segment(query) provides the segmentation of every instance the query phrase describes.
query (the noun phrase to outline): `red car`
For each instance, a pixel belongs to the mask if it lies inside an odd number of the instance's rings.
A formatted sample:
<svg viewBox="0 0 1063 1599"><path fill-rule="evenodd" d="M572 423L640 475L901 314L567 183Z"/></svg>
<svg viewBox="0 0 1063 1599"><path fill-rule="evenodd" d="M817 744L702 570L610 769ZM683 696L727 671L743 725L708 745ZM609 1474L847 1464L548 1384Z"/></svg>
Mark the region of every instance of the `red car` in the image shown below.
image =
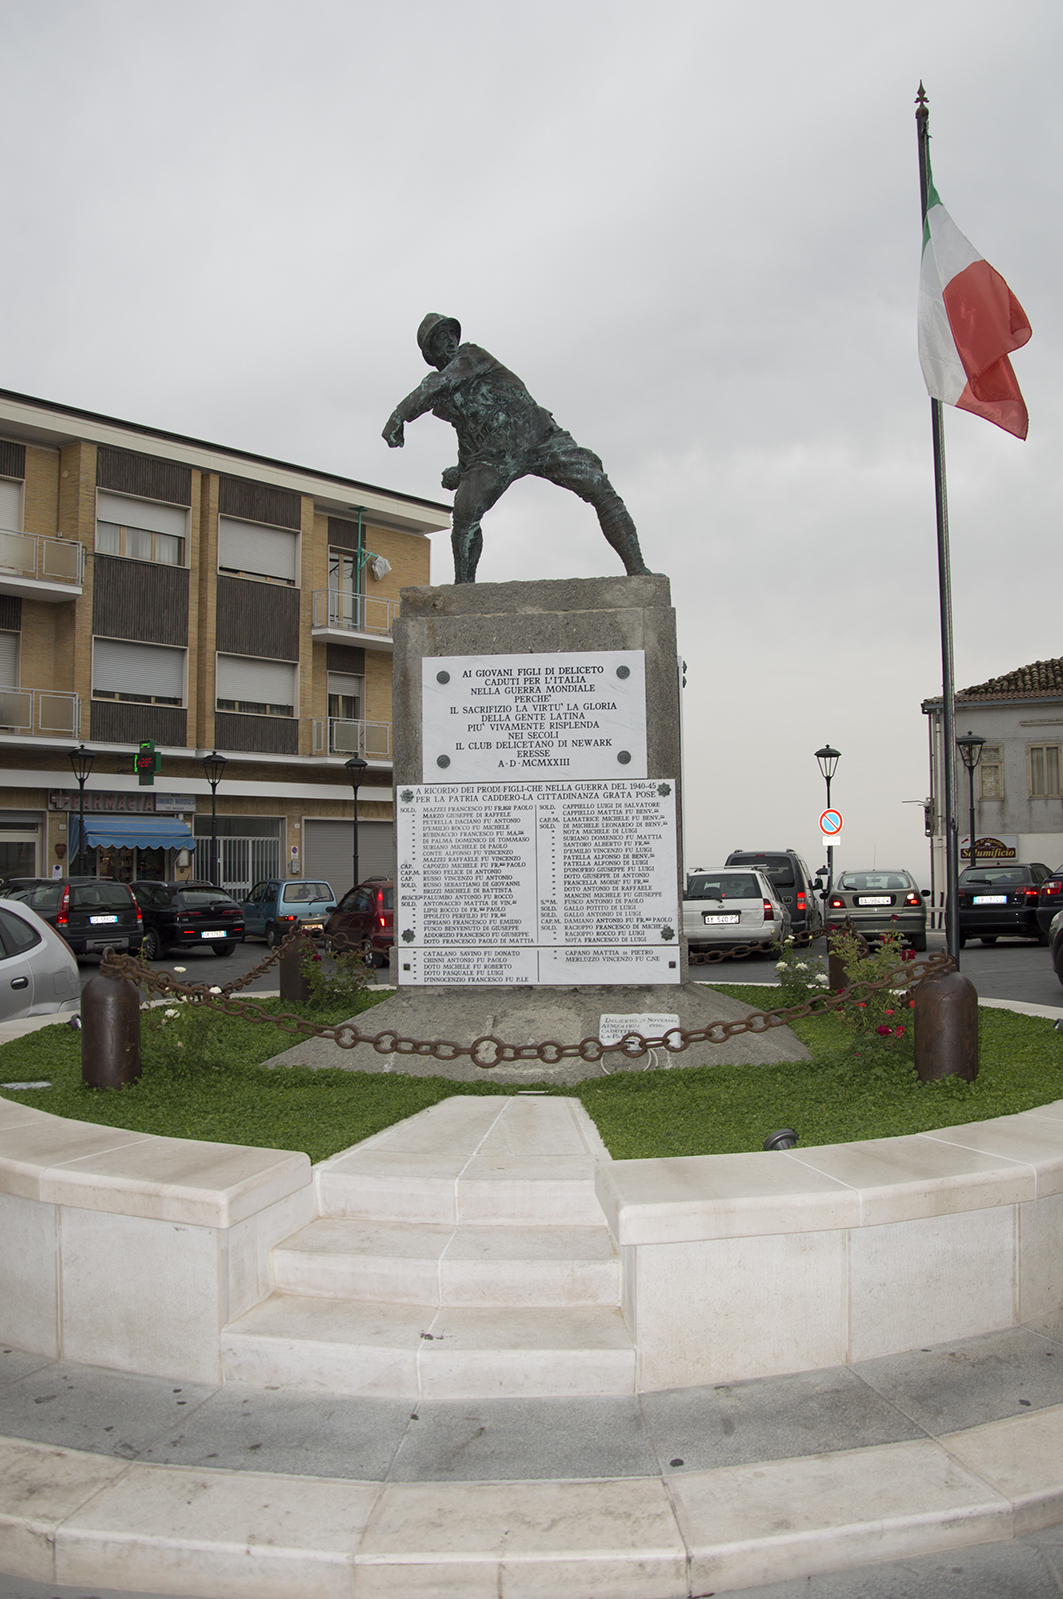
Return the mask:
<svg viewBox="0 0 1063 1599"><path fill-rule="evenodd" d="M372 878L348 891L326 922L324 930L326 939L332 939L338 951L360 949L367 960L377 967L387 966L394 941L394 881L386 878Z"/></svg>

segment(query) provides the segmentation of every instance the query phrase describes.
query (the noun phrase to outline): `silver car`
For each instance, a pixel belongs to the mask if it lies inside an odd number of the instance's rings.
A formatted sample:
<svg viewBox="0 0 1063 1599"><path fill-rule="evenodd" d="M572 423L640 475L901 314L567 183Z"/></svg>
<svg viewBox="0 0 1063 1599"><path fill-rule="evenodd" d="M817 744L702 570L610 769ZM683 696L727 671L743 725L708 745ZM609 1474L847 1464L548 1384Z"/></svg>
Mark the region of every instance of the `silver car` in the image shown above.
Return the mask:
<svg viewBox="0 0 1063 1599"><path fill-rule="evenodd" d="M683 928L691 950L775 940L782 942L791 932L791 916L769 878L759 870L732 867L709 871L701 870L688 874L683 903Z"/></svg>
<svg viewBox="0 0 1063 1599"><path fill-rule="evenodd" d="M915 878L906 870L898 868L842 872L830 895L827 908L827 923L830 930L839 930L848 916L859 933L874 942L885 932L897 933L918 953L927 949L925 897L930 891L921 891Z"/></svg>
<svg viewBox="0 0 1063 1599"><path fill-rule="evenodd" d="M25 904L4 898L0 900L0 1021L80 1009L80 983L77 962L68 945L46 922Z"/></svg>

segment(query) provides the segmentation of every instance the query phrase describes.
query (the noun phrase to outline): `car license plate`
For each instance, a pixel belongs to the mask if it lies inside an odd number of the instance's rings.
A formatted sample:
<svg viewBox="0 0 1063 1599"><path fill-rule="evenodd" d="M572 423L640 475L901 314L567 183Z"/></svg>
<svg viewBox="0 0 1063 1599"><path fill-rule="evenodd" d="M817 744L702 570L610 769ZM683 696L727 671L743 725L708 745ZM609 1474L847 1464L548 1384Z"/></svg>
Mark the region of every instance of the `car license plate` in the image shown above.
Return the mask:
<svg viewBox="0 0 1063 1599"><path fill-rule="evenodd" d="M227 935L225 930L203 930L200 935L202 939L224 939Z"/></svg>
<svg viewBox="0 0 1063 1599"><path fill-rule="evenodd" d="M313 932L319 932L323 931L323 923L319 922L303 921L302 926L304 931Z"/></svg>
<svg viewBox="0 0 1063 1599"><path fill-rule="evenodd" d="M703 913L703 922L705 925L738 924L740 920L740 913L722 914Z"/></svg>
<svg viewBox="0 0 1063 1599"><path fill-rule="evenodd" d="M868 896L858 897L856 902L858 906L889 906L892 902L892 896L884 895L886 896Z"/></svg>
<svg viewBox="0 0 1063 1599"><path fill-rule="evenodd" d="M104 924L117 924L119 919L116 913L111 915L98 915L90 916L89 920L91 925Z"/></svg>
<svg viewBox="0 0 1063 1599"><path fill-rule="evenodd" d="M972 898L975 905L1005 905L1007 902L1007 895L977 895Z"/></svg>

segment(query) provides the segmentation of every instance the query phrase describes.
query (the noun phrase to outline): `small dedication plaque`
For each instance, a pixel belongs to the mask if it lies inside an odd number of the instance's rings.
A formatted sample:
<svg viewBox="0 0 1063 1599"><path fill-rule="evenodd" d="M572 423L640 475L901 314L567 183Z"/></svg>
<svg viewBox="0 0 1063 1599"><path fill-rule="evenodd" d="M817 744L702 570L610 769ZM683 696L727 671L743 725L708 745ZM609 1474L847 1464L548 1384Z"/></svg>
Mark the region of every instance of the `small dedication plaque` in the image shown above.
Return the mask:
<svg viewBox="0 0 1063 1599"><path fill-rule="evenodd" d="M679 983L675 783L670 780L591 780L400 786L398 790L398 890L395 917L396 947L402 985Z"/></svg>
<svg viewBox="0 0 1063 1599"><path fill-rule="evenodd" d="M544 776L574 779L610 776L644 779L647 769L644 651L633 650L425 658L423 662L423 774L428 783L515 781Z"/></svg>

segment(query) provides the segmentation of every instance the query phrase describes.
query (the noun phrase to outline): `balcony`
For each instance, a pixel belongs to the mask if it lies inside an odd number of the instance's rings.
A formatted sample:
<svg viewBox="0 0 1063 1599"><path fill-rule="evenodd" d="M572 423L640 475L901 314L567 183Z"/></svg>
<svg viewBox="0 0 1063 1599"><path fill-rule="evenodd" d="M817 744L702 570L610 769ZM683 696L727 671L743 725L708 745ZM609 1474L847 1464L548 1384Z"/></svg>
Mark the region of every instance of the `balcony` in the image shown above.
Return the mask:
<svg viewBox="0 0 1063 1599"><path fill-rule="evenodd" d="M28 689L0 688L0 732L43 737L59 736L80 738L80 701L76 693Z"/></svg>
<svg viewBox="0 0 1063 1599"><path fill-rule="evenodd" d="M391 651L393 647L392 634L394 621L399 612L399 603L388 599L341 590L314 591L313 638L333 642L368 644L377 649Z"/></svg>
<svg viewBox="0 0 1063 1599"><path fill-rule="evenodd" d="M315 718L313 722L313 756L349 757L359 755L370 761L390 762L392 758L391 723L333 718Z"/></svg>
<svg viewBox="0 0 1063 1599"><path fill-rule="evenodd" d="M80 541L0 529L0 594L54 603L76 599L82 594L84 551Z"/></svg>

